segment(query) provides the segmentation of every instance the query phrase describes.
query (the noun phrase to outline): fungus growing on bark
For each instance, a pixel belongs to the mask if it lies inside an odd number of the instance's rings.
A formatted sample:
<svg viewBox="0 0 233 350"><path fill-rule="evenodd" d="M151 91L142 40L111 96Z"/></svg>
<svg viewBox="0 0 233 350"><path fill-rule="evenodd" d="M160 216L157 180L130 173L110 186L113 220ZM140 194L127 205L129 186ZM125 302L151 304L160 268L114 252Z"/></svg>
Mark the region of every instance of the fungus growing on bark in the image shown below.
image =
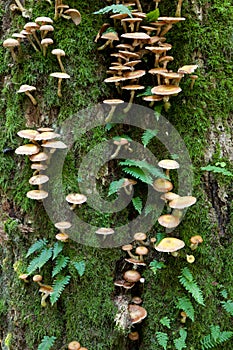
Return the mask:
<svg viewBox="0 0 233 350"><path fill-rule="evenodd" d="M153 183L153 187L156 191L161 192L168 192L172 190L173 188L173 184L168 180L161 178L156 179Z"/></svg>
<svg viewBox="0 0 233 350"><path fill-rule="evenodd" d="M138 246L135 251L137 255L138 254L140 256L139 260L142 261L144 261L144 258L142 258L146 255L148 255L149 250L144 246Z"/></svg>
<svg viewBox="0 0 233 350"><path fill-rule="evenodd" d="M158 162L158 166L164 169L166 169L166 176L169 177L169 174L170 170L177 169L179 168L179 163L174 160L169 159L165 159L163 160L162 160Z"/></svg>
<svg viewBox="0 0 233 350"><path fill-rule="evenodd" d="M166 237L161 240L158 245L155 246L155 249L160 252L175 252L178 250L182 249L185 245L185 243L181 240L174 237Z"/></svg>
<svg viewBox="0 0 233 350"><path fill-rule="evenodd" d="M169 228L174 228L178 226L180 222L179 218L174 216L170 214L167 214L160 216L158 219L159 224L164 227Z"/></svg>
<svg viewBox="0 0 233 350"><path fill-rule="evenodd" d="M24 144L26 145L19 146L15 151L16 154L23 155L32 155L37 154L40 150L39 146L38 146L34 144Z"/></svg>
<svg viewBox="0 0 233 350"><path fill-rule="evenodd" d="M140 323L143 319L147 317L147 311L142 307L138 305L132 304L130 304L128 308L131 321L132 324Z"/></svg>
<svg viewBox="0 0 233 350"><path fill-rule="evenodd" d="M106 116L105 122L107 123L111 122L112 117L117 106L118 105L124 103L124 101L120 99L111 99L107 100L104 100L103 103L109 105L110 105L111 108L109 112L107 118Z"/></svg>
<svg viewBox="0 0 233 350"><path fill-rule="evenodd" d="M54 55L56 55L58 62L60 66L62 72L65 73L65 70L61 60L62 59L60 58L65 56L65 51L60 49L53 49L51 53Z"/></svg>
<svg viewBox="0 0 233 350"><path fill-rule="evenodd" d="M65 13L72 19L72 21L76 24L74 25L79 25L81 21L81 16L80 12L76 9L69 9L64 12Z"/></svg>
<svg viewBox="0 0 233 350"><path fill-rule="evenodd" d="M124 280L128 281L126 282L131 282L135 283L139 281L141 277L140 273L138 271L134 270L129 270L125 272L123 276Z"/></svg>
<svg viewBox="0 0 233 350"><path fill-rule="evenodd" d="M17 135L22 138L25 138L30 140L34 140L35 138L39 133L38 131L31 129L24 129L26 130L21 130L17 132Z"/></svg>
<svg viewBox="0 0 233 350"><path fill-rule="evenodd" d="M50 38L45 38L41 40L41 44L44 57L45 55L46 57L46 51L48 46L52 44L53 44L53 40Z"/></svg>
<svg viewBox="0 0 233 350"><path fill-rule="evenodd" d="M69 343L68 346L68 350L79 350L81 347L80 343L77 341L73 341Z"/></svg>
<svg viewBox="0 0 233 350"><path fill-rule="evenodd" d="M191 244L190 246L191 250L193 250L197 249L198 245L202 243L203 242L203 238L199 235L194 235L196 236L192 236L190 239Z"/></svg>
<svg viewBox="0 0 233 350"><path fill-rule="evenodd" d="M51 286L47 285L43 285L41 284L39 291L40 292L42 293L41 305L42 307L46 307L47 303L46 302L47 297L53 292L53 288Z"/></svg>
<svg viewBox="0 0 233 350"><path fill-rule="evenodd" d="M17 92L18 93L25 93L30 99L33 104L33 105L37 105L37 103L36 99L32 96L31 91L35 91L36 89L36 87L24 84L25 85L21 85L20 88Z"/></svg>
<svg viewBox="0 0 233 350"><path fill-rule="evenodd" d="M58 79L58 86L57 95L60 97L62 97L61 88L62 80L65 79L69 79L70 77L71 76L63 72L55 72L53 73L52 73L49 75Z"/></svg>
<svg viewBox="0 0 233 350"><path fill-rule="evenodd" d="M15 47L19 47L20 45L20 44L17 39L8 38L10 39L6 39L3 43L3 47L8 48L10 50L11 54L12 57L15 62L18 62L18 59L16 54L15 53L14 49Z"/></svg>
<svg viewBox="0 0 233 350"><path fill-rule="evenodd" d="M29 180L29 184L34 185L39 185L39 187L40 189L40 185L41 185L49 181L49 177L46 175L34 175L36 176L32 176Z"/></svg>
<svg viewBox="0 0 233 350"><path fill-rule="evenodd" d="M191 206L196 203L196 197L190 196L181 196L177 198L176 198L169 202L169 206L174 209L181 209L181 210L187 207Z"/></svg>
<svg viewBox="0 0 233 350"><path fill-rule="evenodd" d="M101 39L102 39L106 40L105 44L104 44L98 48L99 51L103 50L108 46L110 46L110 48L113 48L113 42L115 41L119 41L119 39L118 34L114 31L110 31L112 32L107 32L102 34Z"/></svg>
<svg viewBox="0 0 233 350"><path fill-rule="evenodd" d="M72 210L74 210L78 204L79 205L80 205L86 202L87 201L87 197L85 195L77 193L72 193L66 196L66 200L67 202L72 204L73 205L69 208Z"/></svg>

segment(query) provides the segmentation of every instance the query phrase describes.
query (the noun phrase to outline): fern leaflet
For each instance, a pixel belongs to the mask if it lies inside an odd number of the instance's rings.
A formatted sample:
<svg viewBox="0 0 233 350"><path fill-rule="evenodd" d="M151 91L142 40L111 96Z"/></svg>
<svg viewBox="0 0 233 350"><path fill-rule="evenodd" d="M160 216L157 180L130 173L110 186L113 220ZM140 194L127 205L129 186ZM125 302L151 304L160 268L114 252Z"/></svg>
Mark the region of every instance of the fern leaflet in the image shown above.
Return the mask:
<svg viewBox="0 0 233 350"><path fill-rule="evenodd" d="M211 325L210 329L210 333L201 340L201 350L211 349L227 341L233 337L233 331L225 331L221 332L219 326Z"/></svg>
<svg viewBox="0 0 233 350"><path fill-rule="evenodd" d="M186 330L181 328L179 331L180 337L176 339L174 339L174 341L175 349L180 350L181 350L187 347L185 343L187 336L187 332Z"/></svg>
<svg viewBox="0 0 233 350"><path fill-rule="evenodd" d="M104 14L110 12L122 14L126 14L130 17L132 17L131 11L125 6L121 4L114 5L114 4L110 6L107 6L103 8L98 11L94 12L94 14Z"/></svg>
<svg viewBox="0 0 233 350"><path fill-rule="evenodd" d="M120 165L123 165L135 167L139 168L145 171L145 172L149 172L152 175L156 177L168 179L168 178L161 170L145 161L137 160L126 159L125 161L120 162Z"/></svg>
<svg viewBox="0 0 233 350"><path fill-rule="evenodd" d="M38 350L50 350L52 346L53 346L56 339L56 337L52 336L51 337L47 336L44 336L41 342L38 347Z"/></svg>
<svg viewBox="0 0 233 350"><path fill-rule="evenodd" d="M132 202L134 207L138 212L140 215L142 211L142 201L140 197L134 197L136 198L132 198Z"/></svg>
<svg viewBox="0 0 233 350"><path fill-rule="evenodd" d="M47 248L43 249L39 256L35 257L30 263L27 269L27 273L30 275L32 273L37 269L39 269L46 264L47 261L51 258L53 249L51 248Z"/></svg>
<svg viewBox="0 0 233 350"><path fill-rule="evenodd" d="M72 263L77 271L80 277L82 277L85 271L86 266L85 261L81 260L83 261L77 262L72 262Z"/></svg>
<svg viewBox="0 0 233 350"><path fill-rule="evenodd" d="M26 253L26 258L35 252L39 251L45 247L48 242L46 239L41 239L37 241L33 244L32 245L28 250L27 255Z"/></svg>
<svg viewBox="0 0 233 350"><path fill-rule="evenodd" d="M69 257L66 257L62 255L61 255L57 258L56 263L56 265L53 270L52 273L52 277L56 276L60 271L66 267L69 261Z"/></svg>
<svg viewBox="0 0 233 350"><path fill-rule="evenodd" d="M184 311L190 319L194 322L194 309L192 304L189 298L187 297L178 297L177 301L176 302L176 307L179 309Z"/></svg>
<svg viewBox="0 0 233 350"><path fill-rule="evenodd" d="M160 320L160 323L164 326L165 326L170 329L171 328L170 325L171 320L166 316L164 317Z"/></svg>
<svg viewBox="0 0 233 350"><path fill-rule="evenodd" d="M68 274L67 276L56 279L53 285L53 291L50 295L50 300L52 305L58 300L65 287L69 282L71 277Z"/></svg>
<svg viewBox="0 0 233 350"><path fill-rule="evenodd" d="M64 243L60 242L55 242L55 243L53 247L53 255L52 260L56 259L56 258L58 255L62 250L64 245Z"/></svg>
<svg viewBox="0 0 233 350"><path fill-rule="evenodd" d="M209 165L205 167L201 167L201 170L206 171L211 171L215 173L220 173L226 176L228 176L233 177L233 173L229 171L224 168L210 165Z"/></svg>
<svg viewBox="0 0 233 350"><path fill-rule="evenodd" d="M142 142L145 148L147 146L152 139L152 138L156 136L158 132L158 130L146 129L148 130L145 130L142 136Z"/></svg>
<svg viewBox="0 0 233 350"><path fill-rule="evenodd" d="M119 190L122 186L125 180L126 179L119 179L121 180L111 182L110 186L109 187L108 196L109 196L119 191Z"/></svg>
<svg viewBox="0 0 233 350"><path fill-rule="evenodd" d="M140 180L145 183L152 185L153 182L152 177L144 173L144 171L136 167L132 167L134 166L130 167L127 167L123 168L123 172L124 171L128 174L129 174L135 178Z"/></svg>
<svg viewBox="0 0 233 350"><path fill-rule="evenodd" d="M164 350L166 350L167 349L168 337L167 333L163 332L161 332L157 331L155 335L159 345L163 347Z"/></svg>
<svg viewBox="0 0 233 350"><path fill-rule="evenodd" d="M193 298L200 304L204 306L204 301L202 292L194 279L192 274L188 268L186 267L182 269L182 275L180 276L178 276L180 282L187 291L192 294Z"/></svg>
<svg viewBox="0 0 233 350"><path fill-rule="evenodd" d="M158 269L160 269L166 267L166 265L162 262L160 262L155 259L151 262L150 261L149 267L150 267L154 274L156 274Z"/></svg>
<svg viewBox="0 0 233 350"><path fill-rule="evenodd" d="M233 302L232 300L228 300L226 301L222 301L221 303L226 312L228 312L232 317L233 315Z"/></svg>

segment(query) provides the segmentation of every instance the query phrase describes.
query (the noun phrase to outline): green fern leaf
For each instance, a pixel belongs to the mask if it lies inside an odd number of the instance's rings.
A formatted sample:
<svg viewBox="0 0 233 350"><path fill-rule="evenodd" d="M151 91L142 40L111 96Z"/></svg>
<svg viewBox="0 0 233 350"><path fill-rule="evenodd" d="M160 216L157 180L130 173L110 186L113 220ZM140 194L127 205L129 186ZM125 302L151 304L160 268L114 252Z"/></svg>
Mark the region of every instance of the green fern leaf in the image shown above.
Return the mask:
<svg viewBox="0 0 233 350"><path fill-rule="evenodd" d="M153 181L152 177L146 174L145 173L144 171L136 167L132 167L134 166L130 167L127 167L123 168L123 172L124 171L128 174L135 178L140 180L141 181L147 184L148 184L152 185Z"/></svg>
<svg viewBox="0 0 233 350"><path fill-rule="evenodd" d="M115 193L119 191L119 190L122 186L125 180L123 179L119 179L121 180L111 182L110 186L109 187L108 196L110 196Z"/></svg>
<svg viewBox="0 0 233 350"><path fill-rule="evenodd" d="M187 331L184 329L180 329L179 331L180 337L176 339L174 339L174 341L175 349L180 350L181 350L187 347L185 343L187 336Z"/></svg>
<svg viewBox="0 0 233 350"><path fill-rule="evenodd" d="M37 269L39 269L46 264L47 261L51 258L53 250L52 248L47 248L43 249L39 256L35 257L30 263L27 269L27 273L30 275L31 274Z"/></svg>
<svg viewBox="0 0 233 350"><path fill-rule="evenodd" d="M53 270L52 273L52 277L56 276L60 271L66 267L69 261L69 257L66 257L62 255L61 255L57 258L56 263L56 265Z"/></svg>
<svg viewBox="0 0 233 350"><path fill-rule="evenodd" d="M179 309L184 311L190 319L194 322L194 309L192 304L189 298L187 297L178 297L177 301L176 302L176 307Z"/></svg>
<svg viewBox="0 0 233 350"><path fill-rule="evenodd" d="M170 329L171 328L170 325L171 320L166 316L164 317L161 319L160 318L160 323L164 326Z"/></svg>
<svg viewBox="0 0 233 350"><path fill-rule="evenodd" d="M83 261L76 262L72 262L72 263L77 271L80 277L82 277L85 271L86 266L85 261L81 260Z"/></svg>
<svg viewBox="0 0 233 350"><path fill-rule="evenodd" d="M53 285L53 291L50 295L50 300L52 305L58 300L66 285L69 284L70 278L71 278L68 274L67 276L56 279Z"/></svg>
<svg viewBox="0 0 233 350"><path fill-rule="evenodd" d="M157 9L154 10L149 12L149 13L146 14L146 18L148 22L153 22L157 21L158 18L160 14L159 11L158 7Z"/></svg>
<svg viewBox="0 0 233 350"><path fill-rule="evenodd" d="M233 177L233 173L229 171L224 168L210 165L209 165L205 167L201 167L201 170L206 171L211 171L215 173L220 173L226 176L228 176Z"/></svg>
<svg viewBox="0 0 233 350"><path fill-rule="evenodd" d="M193 297L198 303L204 306L204 300L202 292L193 277L191 271L186 267L182 269L182 275L180 276L178 276L180 282L183 286Z"/></svg>
<svg viewBox="0 0 233 350"><path fill-rule="evenodd" d="M64 243L60 242L55 242L54 246L53 247L53 255L52 260L56 259L56 258L63 249L64 245Z"/></svg>
<svg viewBox="0 0 233 350"><path fill-rule="evenodd" d="M222 301L221 303L226 312L230 314L232 317L233 315L233 302L232 300L228 300L226 301Z"/></svg>
<svg viewBox="0 0 233 350"><path fill-rule="evenodd" d="M32 245L28 250L27 255L26 253L26 258L35 252L39 251L44 248L47 244L49 242L45 239L41 239L37 241L33 244Z"/></svg>
<svg viewBox="0 0 233 350"><path fill-rule="evenodd" d="M137 160L126 159L125 161L120 162L120 165L124 165L132 167L136 167L141 169L145 171L143 172L147 172L149 173L155 177L163 178L168 179L168 178L161 170L145 161Z"/></svg>
<svg viewBox="0 0 233 350"><path fill-rule="evenodd" d="M132 198L132 202L134 207L138 212L140 215L142 211L142 205L143 207L142 201L140 197L134 197L136 198Z"/></svg>
<svg viewBox="0 0 233 350"><path fill-rule="evenodd" d="M155 335L159 345L163 347L164 350L166 350L167 349L168 337L167 333L163 332L161 332L157 331Z"/></svg>
<svg viewBox="0 0 233 350"><path fill-rule="evenodd" d="M131 11L125 6L121 4L117 5L115 5L107 6L93 13L96 14L104 14L110 12L122 14L126 14L130 17L132 17Z"/></svg>
<svg viewBox="0 0 233 350"><path fill-rule="evenodd" d="M153 87L154 86L147 86L145 90L141 93L137 94L136 98L137 97L148 96L152 95L151 90Z"/></svg>
<svg viewBox="0 0 233 350"><path fill-rule="evenodd" d="M166 266L163 262L160 262L155 259L151 262L150 262L149 266L155 275L157 272L157 270L167 267Z"/></svg>
<svg viewBox="0 0 233 350"><path fill-rule="evenodd" d="M223 298L227 299L228 297L228 292L224 289L219 292L219 293Z"/></svg>
<svg viewBox="0 0 233 350"><path fill-rule="evenodd" d="M51 337L47 336L44 336L44 337L38 347L38 350L50 350L52 346L53 346L56 339L56 337L52 336Z"/></svg>
<svg viewBox="0 0 233 350"><path fill-rule="evenodd" d="M221 328L217 325L211 325L210 328L210 334L206 335L202 340L201 338L201 350L211 349L229 340L233 337L233 332L231 331L225 331L221 332L220 329Z"/></svg>
<svg viewBox="0 0 233 350"><path fill-rule="evenodd" d="M146 129L148 130L145 130L142 136L142 142L145 148L147 146L152 139L153 138L157 135L158 131L159 130Z"/></svg>

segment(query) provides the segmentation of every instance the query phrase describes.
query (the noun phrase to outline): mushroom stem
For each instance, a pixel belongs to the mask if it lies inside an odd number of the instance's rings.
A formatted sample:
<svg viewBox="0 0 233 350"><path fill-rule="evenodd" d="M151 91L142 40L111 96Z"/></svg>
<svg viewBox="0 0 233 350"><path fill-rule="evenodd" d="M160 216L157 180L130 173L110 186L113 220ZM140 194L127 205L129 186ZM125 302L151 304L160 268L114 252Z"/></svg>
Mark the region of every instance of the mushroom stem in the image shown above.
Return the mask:
<svg viewBox="0 0 233 350"><path fill-rule="evenodd" d="M20 11L23 12L27 10L25 9L20 1L21 0L15 0L15 2L17 5Z"/></svg>
<svg viewBox="0 0 233 350"><path fill-rule="evenodd" d="M167 25L160 34L161 37L165 37L163 36L172 28L172 24L171 23Z"/></svg>
<svg viewBox="0 0 233 350"><path fill-rule="evenodd" d="M62 72L65 73L65 70L61 60L61 57L59 56L57 56L58 62L60 66Z"/></svg>
<svg viewBox="0 0 233 350"><path fill-rule="evenodd" d="M178 2L176 10L175 17L181 17L181 11L183 0L178 0Z"/></svg>
<svg viewBox="0 0 233 350"><path fill-rule="evenodd" d="M142 8L139 0L136 0L136 4L139 11L142 12Z"/></svg>
<svg viewBox="0 0 233 350"><path fill-rule="evenodd" d="M37 101L36 100L30 93L31 92L26 91L25 93L30 99L33 104L33 105L37 105Z"/></svg>
<svg viewBox="0 0 233 350"><path fill-rule="evenodd" d="M136 260L140 260L138 258L138 256L133 255L129 249L128 251L127 251L130 257Z"/></svg>
<svg viewBox="0 0 233 350"><path fill-rule="evenodd" d="M27 35L27 39L28 39L30 43L33 47L35 50L36 51L38 52L39 50L38 49L33 42L30 35Z"/></svg>
<svg viewBox="0 0 233 350"><path fill-rule="evenodd" d="M104 43L106 44L104 44L98 48L98 51L104 50L107 46L111 44L111 40L108 40Z"/></svg>
<svg viewBox="0 0 233 350"><path fill-rule="evenodd" d="M131 93L130 99L127 106L123 111L125 112L123 113L128 113L132 106L133 101L135 94L135 90L132 90Z"/></svg>
<svg viewBox="0 0 233 350"><path fill-rule="evenodd" d="M118 145L114 153L115 154L111 154L113 155L109 158L111 159L115 158L119 153L120 149L121 149L121 145Z"/></svg>
<svg viewBox="0 0 233 350"><path fill-rule="evenodd" d="M39 45L40 49L42 49L41 43L40 42L37 36L35 31L32 31L32 34L38 45Z"/></svg>
<svg viewBox="0 0 233 350"><path fill-rule="evenodd" d="M124 188L125 193L128 195L130 195L132 192L132 187L133 189L132 185L129 185L129 187L127 190L127 186L125 187Z"/></svg>
<svg viewBox="0 0 233 350"><path fill-rule="evenodd" d="M57 95L60 97L62 97L61 88L62 80L60 77L58 80L58 86Z"/></svg>
<svg viewBox="0 0 233 350"><path fill-rule="evenodd" d="M12 57L15 62L18 62L18 58L15 52L14 51L14 47L9 47Z"/></svg>
<svg viewBox="0 0 233 350"><path fill-rule="evenodd" d="M110 123L111 120L113 115L116 108L116 107L114 104L111 108L111 109L108 115L105 120L106 123Z"/></svg>
<svg viewBox="0 0 233 350"><path fill-rule="evenodd" d="M46 299L49 295L49 293L44 293L42 296L41 302L41 306L44 307L46 307L47 304L45 300L46 300Z"/></svg>
<svg viewBox="0 0 233 350"><path fill-rule="evenodd" d="M59 0L55 0L55 9L54 20L57 20L59 16L58 12L58 8L57 8L59 5L60 1Z"/></svg>

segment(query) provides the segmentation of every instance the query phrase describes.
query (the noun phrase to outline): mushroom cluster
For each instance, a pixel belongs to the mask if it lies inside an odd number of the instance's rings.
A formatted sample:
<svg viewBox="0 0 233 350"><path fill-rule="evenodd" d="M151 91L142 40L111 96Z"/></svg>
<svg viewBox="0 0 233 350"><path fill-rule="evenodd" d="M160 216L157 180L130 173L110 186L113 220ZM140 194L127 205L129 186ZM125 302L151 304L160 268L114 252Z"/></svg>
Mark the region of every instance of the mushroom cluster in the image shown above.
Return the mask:
<svg viewBox="0 0 233 350"><path fill-rule="evenodd" d="M129 111L135 98L135 94L144 90L150 79L153 86L150 94L144 94L143 100L150 103L152 107L156 102L163 101L166 112L170 106L169 100L171 96L175 96L182 91L179 84L185 74L192 74L198 66L194 65L180 67L176 73L166 67L175 59L167 53L172 49L172 45L166 42L165 36L174 24L184 21L186 19L177 15L180 11L182 2L179 1L175 17L160 17L154 22L149 22L146 14L142 12L141 4L137 1L127 4L123 1L118 1L119 4L122 3L126 6L133 7L130 18L127 13L114 14L110 16L110 23L104 23L97 35L95 41L103 43L97 50L102 50L107 48L113 51L110 55L114 60L106 73L111 75L103 81L114 84L120 96L130 93L128 104L124 109L125 114ZM124 99L116 99L111 99L103 101L111 107L109 114L106 119L106 123L110 121L117 104L122 103ZM145 83L141 84L138 80L147 74ZM191 76L192 81L191 86L192 89L196 76ZM189 66L190 70L182 69ZM155 5L158 6L158 0ZM151 65L150 69L147 64Z"/></svg>

